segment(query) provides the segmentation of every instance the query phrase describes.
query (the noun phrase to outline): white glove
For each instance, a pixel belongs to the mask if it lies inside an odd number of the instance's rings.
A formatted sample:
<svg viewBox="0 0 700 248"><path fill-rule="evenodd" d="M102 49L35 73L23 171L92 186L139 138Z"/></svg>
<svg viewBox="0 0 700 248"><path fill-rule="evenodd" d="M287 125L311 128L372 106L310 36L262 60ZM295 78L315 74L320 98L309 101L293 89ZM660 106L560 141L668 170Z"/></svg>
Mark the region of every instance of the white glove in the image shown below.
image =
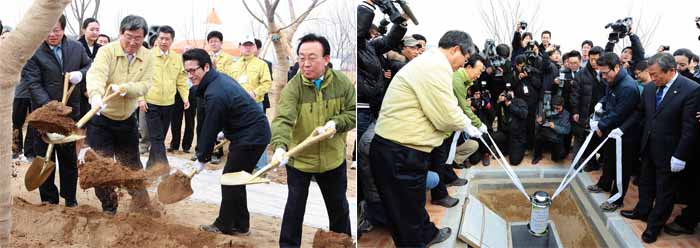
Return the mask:
<svg viewBox="0 0 700 248"><path fill-rule="evenodd" d="M100 107L100 109L97 113L97 115L100 115L102 111L103 110L105 109L107 105L102 101L102 97L98 95L96 95L92 97L91 96L89 102L92 107Z"/></svg>
<svg viewBox="0 0 700 248"><path fill-rule="evenodd" d="M219 132L217 135L217 141L220 141L224 139L225 137L223 132Z"/></svg>
<svg viewBox="0 0 700 248"><path fill-rule="evenodd" d="M686 162L678 159L674 157L672 157L671 160L671 171L674 172L678 172L682 171L685 167Z"/></svg>
<svg viewBox="0 0 700 248"><path fill-rule="evenodd" d="M191 165L193 172L198 173L200 173L205 167L205 163L203 163L198 160Z"/></svg>
<svg viewBox="0 0 700 248"><path fill-rule="evenodd" d="M79 164L85 164L85 158L86 152L91 148L87 147L86 148L82 148L79 152L78 158Z"/></svg>
<svg viewBox="0 0 700 248"><path fill-rule="evenodd" d="M126 89L123 85L112 84L111 87L112 92L120 92L119 96L125 96L127 94Z"/></svg>
<svg viewBox="0 0 700 248"><path fill-rule="evenodd" d="M468 125L467 128L464 129L464 132L468 134L470 137L475 138L481 137L483 134L480 130L472 125Z"/></svg>
<svg viewBox="0 0 700 248"><path fill-rule="evenodd" d="M83 77L82 72L78 71L74 71L69 73L69 82L73 84L77 84L81 82L82 78Z"/></svg>
<svg viewBox="0 0 700 248"><path fill-rule="evenodd" d="M273 160L279 161L279 165L280 167L284 167L288 162L288 158L289 159L286 155L285 156L286 152L283 148L277 148L274 153L272 157L272 161Z"/></svg>
<svg viewBox="0 0 700 248"><path fill-rule="evenodd" d="M609 137L614 138L619 138L624 134L621 130L620 128L617 128L613 130L609 133Z"/></svg>
<svg viewBox="0 0 700 248"><path fill-rule="evenodd" d="M318 128L318 134L322 134L328 132L332 130L335 130L336 125L335 121L331 120L327 122L326 123L324 126ZM331 138L335 135L334 134L330 136Z"/></svg>
<svg viewBox="0 0 700 248"><path fill-rule="evenodd" d="M599 114L603 113L603 107L602 103L597 103L594 107L594 111Z"/></svg>
<svg viewBox="0 0 700 248"><path fill-rule="evenodd" d="M481 134L486 133L488 132L488 131L487 127L483 122L482 124L478 129L483 133Z"/></svg>
<svg viewBox="0 0 700 248"><path fill-rule="evenodd" d="M590 127L591 131L595 132L595 131L599 130L598 127L598 121L596 121L592 119L589 122Z"/></svg>

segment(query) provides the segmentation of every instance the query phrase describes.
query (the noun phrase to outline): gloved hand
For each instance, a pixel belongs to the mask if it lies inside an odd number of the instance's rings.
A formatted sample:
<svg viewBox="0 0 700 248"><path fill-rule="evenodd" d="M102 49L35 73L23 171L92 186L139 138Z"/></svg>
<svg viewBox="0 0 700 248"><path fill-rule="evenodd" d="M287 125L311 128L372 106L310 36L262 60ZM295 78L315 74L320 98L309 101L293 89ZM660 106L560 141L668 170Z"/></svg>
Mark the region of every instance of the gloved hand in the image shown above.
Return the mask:
<svg viewBox="0 0 700 248"><path fill-rule="evenodd" d="M95 114L100 115L102 111L103 110L105 109L107 105L102 101L102 97L98 95L94 95L96 96L90 97L89 102L92 107L98 107L101 109Z"/></svg>
<svg viewBox="0 0 700 248"><path fill-rule="evenodd" d="M488 130L486 124L482 123L482 124L478 129L483 133L481 134L486 133L488 132Z"/></svg>
<svg viewBox="0 0 700 248"><path fill-rule="evenodd" d="M480 130L472 125L468 125L467 128L464 129L464 132L468 135L473 138L477 138L482 136L483 134Z"/></svg>
<svg viewBox="0 0 700 248"><path fill-rule="evenodd" d="M596 121L592 119L589 122L589 124L591 131L595 131L594 132L599 130L598 127L598 121Z"/></svg>
<svg viewBox="0 0 700 248"><path fill-rule="evenodd" d="M223 132L219 132L217 135L217 141L221 141L221 140L225 139L225 136Z"/></svg>
<svg viewBox="0 0 700 248"><path fill-rule="evenodd" d="M686 162L678 159L674 157L672 157L671 160L671 171L674 172L678 172L682 171L685 167Z"/></svg>
<svg viewBox="0 0 700 248"><path fill-rule="evenodd" d="M74 71L69 73L69 82L72 84L77 84L81 82L82 78L83 77L82 72L78 71Z"/></svg>
<svg viewBox="0 0 700 248"><path fill-rule="evenodd" d="M120 97L121 96L125 96L127 94L127 90L125 86L124 85L112 84L111 87L112 92L119 92Z"/></svg>
<svg viewBox="0 0 700 248"><path fill-rule="evenodd" d="M85 164L85 158L86 152L91 148L87 147L86 148L82 148L79 152L78 158L79 164Z"/></svg>
<svg viewBox="0 0 700 248"><path fill-rule="evenodd" d="M613 130L609 133L609 137L614 138L619 138L624 134L621 130L620 128L617 128Z"/></svg>
<svg viewBox="0 0 700 248"><path fill-rule="evenodd" d="M336 125L335 121L331 120L327 122L326 123L324 126L318 128L317 130L318 134L321 134L331 131L334 133L330 136L331 138L334 136L335 132Z"/></svg>
<svg viewBox="0 0 700 248"><path fill-rule="evenodd" d="M280 167L284 167L288 162L288 160L289 158L285 155L286 153L285 149L281 148L277 148L274 153L272 157L272 161L273 160L279 161L279 165Z"/></svg>
<svg viewBox="0 0 700 248"><path fill-rule="evenodd" d="M602 103L597 103L594 107L594 111L599 114L602 114L603 112L603 107Z"/></svg>
<svg viewBox="0 0 700 248"><path fill-rule="evenodd" d="M207 163L203 163L198 160L197 159L192 165L193 172L196 174L200 173L205 167L205 164Z"/></svg>

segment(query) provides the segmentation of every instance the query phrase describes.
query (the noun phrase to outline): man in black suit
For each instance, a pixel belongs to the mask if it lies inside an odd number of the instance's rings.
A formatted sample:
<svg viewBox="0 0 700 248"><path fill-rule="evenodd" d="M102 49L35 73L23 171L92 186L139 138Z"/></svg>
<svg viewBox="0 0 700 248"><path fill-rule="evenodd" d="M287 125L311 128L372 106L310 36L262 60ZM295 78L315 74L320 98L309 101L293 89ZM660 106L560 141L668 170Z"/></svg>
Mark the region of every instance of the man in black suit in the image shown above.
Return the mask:
<svg viewBox="0 0 700 248"><path fill-rule="evenodd" d="M700 90L698 85L677 72L674 57L667 53L660 53L651 57L648 61L648 70L653 82L644 86L641 103L630 119L623 124L622 131L640 121L644 127L642 135L641 150L643 165L639 181L639 201L633 210L620 211L623 217L634 219L647 220L647 226L642 235L642 240L647 243L655 242L664 224L671 215L679 172L685 168L685 161L691 159L698 128L694 118L696 103Z"/></svg>
<svg viewBox="0 0 700 248"><path fill-rule="evenodd" d="M84 75L90 67L91 61L81 44L64 36L64 29L66 25L65 16L61 16L47 37L24 67L21 74L21 80L28 85L31 99L32 110L34 110L53 100L61 101L63 97L64 74L68 73L72 84L77 84L81 82ZM55 151L58 156L58 162L60 181L60 196L64 198L66 206L70 207L77 206L76 195L76 189L78 172L76 163L77 159L74 142L63 144L55 145ZM53 204L59 204L59 192L54 183L54 172L49 177L39 188L42 202ZM74 90L68 99L67 106L72 108L71 116L76 122L80 116L80 107L79 90ZM37 137L34 141L34 150L41 155L49 146Z"/></svg>

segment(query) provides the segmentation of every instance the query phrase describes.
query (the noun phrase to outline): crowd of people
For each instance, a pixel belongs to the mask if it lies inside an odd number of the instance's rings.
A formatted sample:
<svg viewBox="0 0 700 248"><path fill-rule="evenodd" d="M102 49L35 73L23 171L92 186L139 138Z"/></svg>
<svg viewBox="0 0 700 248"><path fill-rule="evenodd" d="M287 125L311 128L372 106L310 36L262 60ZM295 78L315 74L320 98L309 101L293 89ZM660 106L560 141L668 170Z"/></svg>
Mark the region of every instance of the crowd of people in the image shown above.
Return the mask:
<svg viewBox="0 0 700 248"><path fill-rule="evenodd" d="M488 152L490 147L499 146L509 164L517 167L529 153L533 165L539 164L547 151L555 163L566 164L579 151L587 157L602 141L607 142L587 164L577 163L586 172L601 170L602 175L596 184L587 186L589 192L615 195L621 190L621 197L612 197L598 206L606 212L621 210L629 182L639 186L639 201L633 209L619 211L623 217L644 220L648 224L640 239L653 244L663 229L670 235L692 234L700 219L698 200L690 194L699 190L700 157L691 154L700 151L698 131L700 127L700 68L697 55L685 47L668 54L663 46L648 57L632 23L620 37L629 37L630 46L623 48L619 54L613 52L618 40L609 39L605 45L597 45L591 40L582 41L580 50L561 51L551 31L542 31L539 42L519 23L515 25L512 44L496 44L488 38L481 52L474 44L471 36L462 30L447 31L432 48L427 49L425 35L408 33L408 17L391 18L391 26L373 24L376 9L391 17L385 7L375 1L365 0L357 7L358 33L358 141L359 233L368 232L376 225L390 228L395 246L425 247L446 240L452 232L448 227L439 229L431 222L426 209L426 191L430 190L431 204L448 208L456 206L460 200L448 194L447 187L465 185L467 180L458 177L453 170L479 164L489 167L491 158L499 155ZM666 225L675 203L687 204L682 214ZM621 142L622 153L616 154L616 142Z"/></svg>
<svg viewBox="0 0 700 248"><path fill-rule="evenodd" d="M66 104L72 111L70 117L77 121L92 109L99 109L85 127L86 142L73 142L56 145L56 156L48 155L52 160L58 159L60 189L54 183L54 172L39 188L41 202L57 205L62 197L67 207L77 207L76 187L78 178L78 163L83 163L85 151L88 147L103 156L116 159L119 164L134 170L152 169L158 164L169 166L168 154L179 150L189 154L196 137L192 167L195 173L202 171L207 163L218 163L224 151L213 151L216 144L228 140L228 154L223 173L243 171L250 173L268 164L266 152L269 145L281 167L286 168L288 194L281 227L279 243L281 247L300 247L302 226L310 182L314 177L323 195L330 218L330 231L351 235L347 189L346 142L347 132L355 128L355 86L345 73L330 68L331 45L325 37L310 33L301 36L296 49L297 61L281 94L276 117L270 121L265 113L267 94L271 87L272 63L259 57L260 40L248 35L238 43L241 56L236 59L222 49L223 33L211 30L207 36L207 49L187 47L182 55L173 50L175 30L167 24L150 29L144 17L129 15L121 20L118 38L111 42L109 36L101 34L99 21L91 17L82 22L82 36L75 39L65 36L66 18L62 15L22 70L21 79L16 88L12 115L15 135L13 157L31 159L44 153L47 148L38 131L29 126L27 132L23 130L27 115L51 101L61 101L66 76L75 87ZM250 235L250 222L245 185L230 186L221 185L222 199L218 216L213 223L199 226L202 231L241 236ZM118 207L118 193L115 187L96 187L95 192L105 214L116 215ZM332 137L290 157L286 153L307 137L333 131ZM151 201L145 187L127 189L132 198L132 208L139 208ZM170 147L166 148L165 140L169 129L172 137ZM139 157L148 152L148 158L144 167ZM181 135L183 116L185 120L184 136ZM118 95L108 100L106 95Z"/></svg>

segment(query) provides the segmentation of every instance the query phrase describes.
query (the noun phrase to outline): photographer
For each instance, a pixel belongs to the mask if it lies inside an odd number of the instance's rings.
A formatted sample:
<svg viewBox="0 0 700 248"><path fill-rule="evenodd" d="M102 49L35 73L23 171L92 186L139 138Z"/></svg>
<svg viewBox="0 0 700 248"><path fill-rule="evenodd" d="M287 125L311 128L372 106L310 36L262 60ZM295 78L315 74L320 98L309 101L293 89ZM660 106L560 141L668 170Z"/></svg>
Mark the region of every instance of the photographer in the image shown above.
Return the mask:
<svg viewBox="0 0 700 248"><path fill-rule="evenodd" d="M551 44L551 32L547 30L546 30L541 33L541 43L539 46L539 50L542 51L548 51ZM552 51L553 50L558 50L558 47L553 47Z"/></svg>
<svg viewBox="0 0 700 248"><path fill-rule="evenodd" d="M589 52L590 50L593 46L593 42L589 40L584 40L581 45L581 56L582 54L581 63L581 67L585 67L588 64L589 60Z"/></svg>
<svg viewBox="0 0 700 248"><path fill-rule="evenodd" d="M619 57L623 67L630 76L634 75L633 70L635 64L645 58L645 52L639 37L634 33L635 29L631 19L626 18L622 21L618 20L618 22L609 24L607 25L612 25L613 31L610 35L609 40L605 48L605 52L613 52L615 44L619 41L612 38L615 36L622 38L628 35L632 46L624 47Z"/></svg>
<svg viewBox="0 0 700 248"><path fill-rule="evenodd" d="M533 165L538 163L542 158L542 154L543 146L551 148L551 160L558 163L566 157L565 145L567 145L565 139L568 135L570 131L570 115L568 111L564 109L564 101L562 97L558 96L553 96L551 101L552 109L551 115L545 114L545 119L538 119L538 129L537 136L535 140L534 151L532 162Z"/></svg>
<svg viewBox="0 0 700 248"><path fill-rule="evenodd" d="M594 111L594 107L599 100L605 95L606 87L598 70L597 60L603 52L602 47L596 46L588 51L589 62L580 70L575 74L575 85L578 85L578 106L576 111L571 111L579 114L578 121L572 122L572 133L575 139L573 153L576 154L582 145L588 132L585 130L590 128L589 121ZM593 136L587 150L584 154L588 154L593 151L593 148L597 146L601 140L597 136ZM592 159L584 169L586 172L599 169L598 163L596 159Z"/></svg>
<svg viewBox="0 0 700 248"><path fill-rule="evenodd" d="M393 76L406 64L414 58L418 56L420 51L422 47L416 39L411 36L405 36L400 44L399 49L400 53L393 51L387 52L387 58L389 61L389 66L391 73L391 77L393 80Z"/></svg>
<svg viewBox="0 0 700 248"><path fill-rule="evenodd" d="M527 103L521 98L516 97L513 91L509 90L500 94L497 99L496 114L498 121L497 129L493 136L494 141L503 149L504 155L509 156L510 164L516 166L520 164L523 158L525 151L527 139L526 130L526 124L528 113Z"/></svg>
<svg viewBox="0 0 700 248"><path fill-rule="evenodd" d="M529 57L522 53L515 58L515 62L514 84L512 85L515 96L524 100L527 104L528 114L526 124L527 143L530 147L534 140L535 117L539 102L542 96L542 83L538 64L541 64L539 60L540 56Z"/></svg>
<svg viewBox="0 0 700 248"><path fill-rule="evenodd" d="M528 45L533 38L531 33L527 32L521 33L521 29L523 32L528 24L521 22L515 25L515 30L512 42L512 53L511 60L512 64L517 64L515 58L519 55L523 54L528 46Z"/></svg>
<svg viewBox="0 0 700 248"><path fill-rule="evenodd" d="M684 76L700 84L700 78L697 77L690 71L691 67L691 61L694 55L692 51L686 48L682 48L677 50L673 54L674 58L676 62L676 68L679 73Z"/></svg>
<svg viewBox="0 0 700 248"><path fill-rule="evenodd" d="M485 73L481 74L480 79L487 82L486 88L490 91L493 96L498 96L507 89L506 85L512 85L513 73L511 60L509 59L510 53L510 47L505 44L500 44L491 51L490 45L485 46L483 53L486 61L485 66L486 66ZM496 99L492 99L492 104L496 105Z"/></svg>

